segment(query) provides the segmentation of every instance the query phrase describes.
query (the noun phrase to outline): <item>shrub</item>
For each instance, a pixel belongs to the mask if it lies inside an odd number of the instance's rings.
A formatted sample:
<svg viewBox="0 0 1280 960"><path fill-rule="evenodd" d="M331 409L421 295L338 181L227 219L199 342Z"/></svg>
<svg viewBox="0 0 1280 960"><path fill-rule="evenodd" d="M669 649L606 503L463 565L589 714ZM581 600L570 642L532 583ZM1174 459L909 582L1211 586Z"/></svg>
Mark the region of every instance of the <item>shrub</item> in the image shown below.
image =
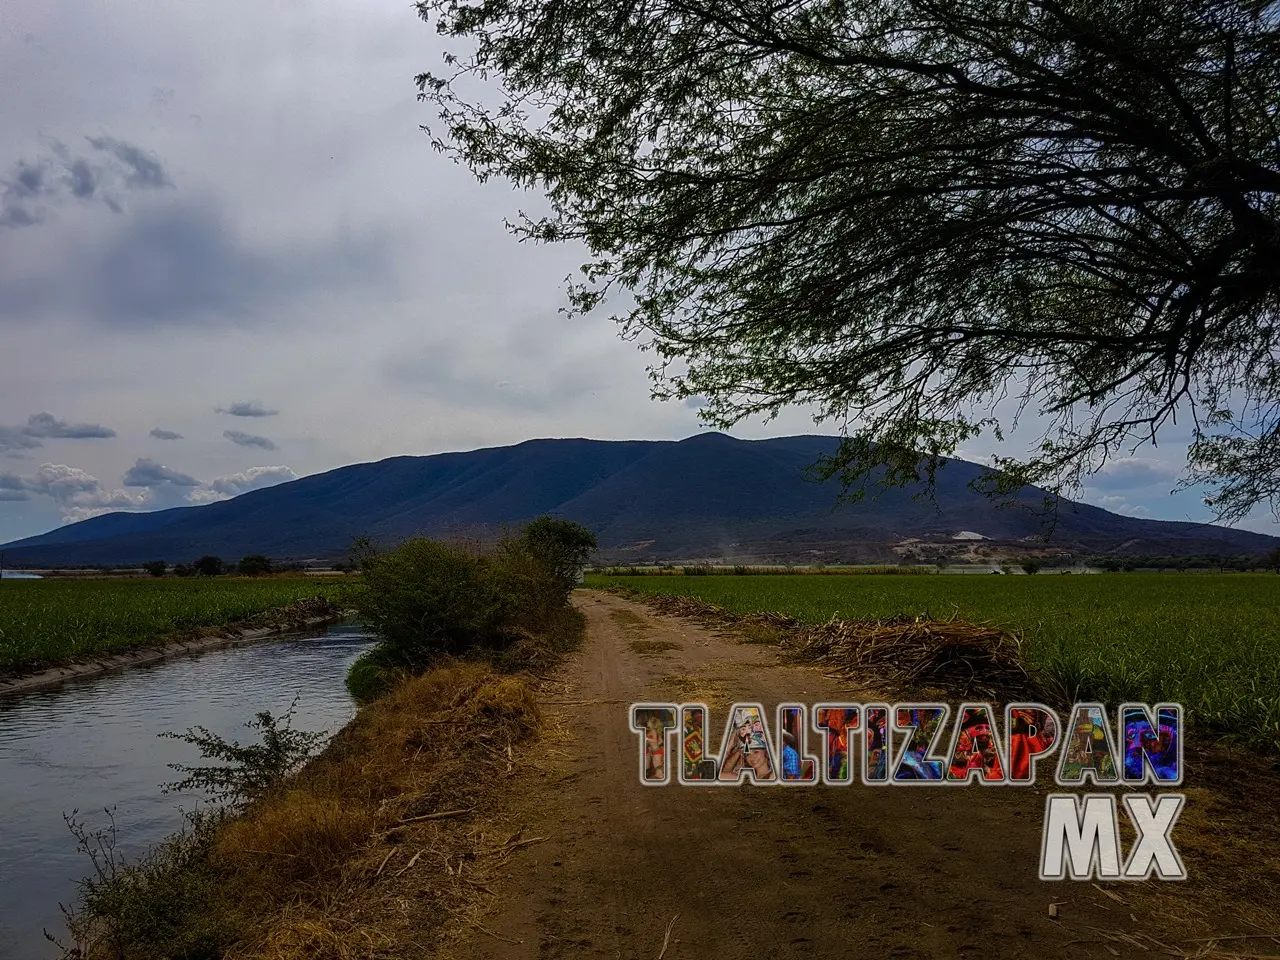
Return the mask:
<svg viewBox="0 0 1280 960"><path fill-rule="evenodd" d="M491 645L500 638L510 618L511 598L503 595L496 578L485 575L486 560L453 545L417 537L386 553L364 560L364 590L356 597L356 608L367 625L381 638L386 662L409 668L422 668L435 656Z"/></svg>
<svg viewBox="0 0 1280 960"><path fill-rule="evenodd" d="M292 727L292 720L298 701L296 697L289 709L278 718L263 710L245 725L262 733L260 742L243 745L237 741L229 741L201 726L188 729L184 734L166 732L161 737L181 740L197 747L204 758L223 762L212 766L192 766L174 763L168 766L187 776L181 781L166 785L165 792L199 789L213 797L240 806L262 797L275 788L313 756L326 737L327 733L297 730Z"/></svg>
<svg viewBox="0 0 1280 960"><path fill-rule="evenodd" d="M272 573L272 561L264 555L258 554L256 555L249 555L240 560L237 566L238 573L245 576L257 576Z"/></svg>
<svg viewBox="0 0 1280 960"><path fill-rule="evenodd" d="M530 558L544 568L544 573L561 592L566 601L590 555L597 547L597 540L593 533L579 524L566 520L543 516L529 523L518 537L518 541Z"/></svg>
<svg viewBox="0 0 1280 960"><path fill-rule="evenodd" d="M224 570L224 561L219 557L210 555L206 555L202 557L193 565L195 573L204 576L217 576L222 574Z"/></svg>
<svg viewBox="0 0 1280 960"><path fill-rule="evenodd" d="M168 568L167 562L163 560L156 560L142 564L144 571L154 577L163 577Z"/></svg>
<svg viewBox="0 0 1280 960"><path fill-rule="evenodd" d="M360 655L349 669L345 682L347 690L356 701L362 704L370 702L386 692L404 675L404 671L393 663L385 647L378 645Z"/></svg>

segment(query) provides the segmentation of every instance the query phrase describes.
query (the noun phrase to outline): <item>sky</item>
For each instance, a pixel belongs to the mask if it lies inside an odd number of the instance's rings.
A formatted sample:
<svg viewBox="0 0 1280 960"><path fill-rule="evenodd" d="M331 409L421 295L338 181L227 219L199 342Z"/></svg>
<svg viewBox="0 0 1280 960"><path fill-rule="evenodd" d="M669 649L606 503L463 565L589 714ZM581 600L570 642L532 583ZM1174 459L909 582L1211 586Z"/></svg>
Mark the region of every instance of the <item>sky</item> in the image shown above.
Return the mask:
<svg viewBox="0 0 1280 960"><path fill-rule="evenodd" d="M563 280L587 259L584 250L517 243L502 220L541 209L539 197L498 182L483 184L434 150L420 127L434 117L416 98L415 74L439 67L443 43L408 3L364 0L182 4L152 0L8 0L0 11L0 313L0 544L104 512L199 504L352 463L509 444L537 437L676 440L703 431L694 403L651 401L644 355L605 316L566 319ZM1091 481L1084 499L1120 513L1175 520L1209 519L1194 492L1170 496L1186 457L1176 440L1115 461ZM731 432L742 439L836 430L797 408L770 423L745 422ZM1269 512L1240 525L1278 533ZM977 460L997 449L977 443L962 452Z"/></svg>

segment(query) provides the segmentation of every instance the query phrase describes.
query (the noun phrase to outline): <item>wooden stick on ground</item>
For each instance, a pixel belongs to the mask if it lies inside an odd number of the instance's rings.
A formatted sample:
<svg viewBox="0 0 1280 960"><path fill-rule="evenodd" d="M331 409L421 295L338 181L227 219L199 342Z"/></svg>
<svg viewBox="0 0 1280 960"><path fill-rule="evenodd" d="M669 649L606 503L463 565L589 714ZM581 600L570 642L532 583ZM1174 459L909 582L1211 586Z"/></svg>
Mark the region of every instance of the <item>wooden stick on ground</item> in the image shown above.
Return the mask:
<svg viewBox="0 0 1280 960"><path fill-rule="evenodd" d="M669 922L667 926L661 950L657 960L663 960L669 945L672 932L675 924L679 918L679 914L675 914Z"/></svg>

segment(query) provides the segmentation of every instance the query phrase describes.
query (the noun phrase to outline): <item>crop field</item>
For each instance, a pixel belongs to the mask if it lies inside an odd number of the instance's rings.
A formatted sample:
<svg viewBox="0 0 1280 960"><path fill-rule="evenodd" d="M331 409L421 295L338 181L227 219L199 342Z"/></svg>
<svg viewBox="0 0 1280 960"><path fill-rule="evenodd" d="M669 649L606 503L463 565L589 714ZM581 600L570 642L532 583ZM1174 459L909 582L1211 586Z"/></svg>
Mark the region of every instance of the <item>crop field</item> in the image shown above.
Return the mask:
<svg viewBox="0 0 1280 960"><path fill-rule="evenodd" d="M284 606L300 599L322 595L335 598L345 585L311 578L215 579L165 579L29 580L0 580L0 671L19 669L53 661L113 652L154 641L168 633L187 627L203 626L220 627L273 608Z"/></svg>
<svg viewBox="0 0 1280 960"><path fill-rule="evenodd" d="M1193 724L1269 750L1280 749L1280 577L1273 574L1126 574L1009 576L766 576L636 577L595 575L587 578L587 586L623 585L641 591L690 595L738 613L779 612L808 622L885 618L904 614L959 619L1005 627L1021 637L1024 662L1028 669L1085 700L1183 703Z"/></svg>

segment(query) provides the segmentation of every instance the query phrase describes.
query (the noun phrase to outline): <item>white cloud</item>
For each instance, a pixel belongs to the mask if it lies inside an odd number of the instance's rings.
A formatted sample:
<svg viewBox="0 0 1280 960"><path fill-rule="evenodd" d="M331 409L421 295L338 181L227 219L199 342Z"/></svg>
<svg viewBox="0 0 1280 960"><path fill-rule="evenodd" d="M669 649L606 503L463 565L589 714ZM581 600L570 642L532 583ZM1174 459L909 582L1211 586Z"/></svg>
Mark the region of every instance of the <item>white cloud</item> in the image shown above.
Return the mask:
<svg viewBox="0 0 1280 960"><path fill-rule="evenodd" d="M217 478L188 494L187 499L194 503L208 503L227 499L254 490L261 489L297 479L297 475L290 467L281 465L254 467L242 472Z"/></svg>
<svg viewBox="0 0 1280 960"><path fill-rule="evenodd" d="M143 506L150 501L150 491L133 492L121 489L109 490L100 480L81 469L64 464L44 463L31 475L0 474L0 489L46 497L62 508L63 522L72 522L115 510L132 510Z"/></svg>

